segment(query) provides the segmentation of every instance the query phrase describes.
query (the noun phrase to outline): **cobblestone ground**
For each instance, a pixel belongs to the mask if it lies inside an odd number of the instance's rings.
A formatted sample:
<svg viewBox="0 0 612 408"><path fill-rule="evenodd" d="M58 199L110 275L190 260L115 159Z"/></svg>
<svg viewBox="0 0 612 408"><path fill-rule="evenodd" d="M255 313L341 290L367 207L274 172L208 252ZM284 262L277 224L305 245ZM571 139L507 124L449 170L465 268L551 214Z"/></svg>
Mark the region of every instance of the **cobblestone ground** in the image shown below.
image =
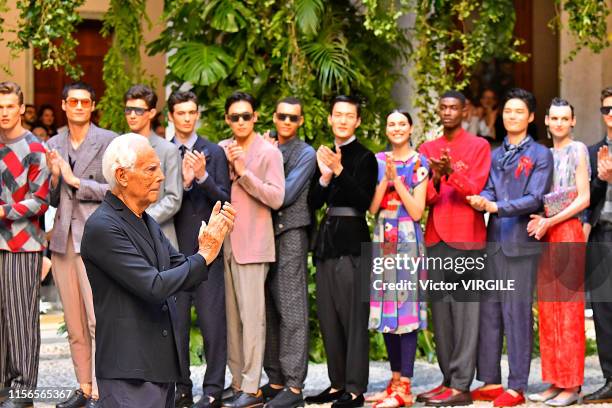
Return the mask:
<svg viewBox="0 0 612 408"><path fill-rule="evenodd" d="M43 319L41 334L42 338L41 354L38 386L43 387L68 387L73 388L77 386L74 376L68 345L66 338L57 335L57 323L60 319L48 316ZM442 378L437 365L417 360L413 382L413 393L419 393L425 391L439 384ZM306 395L314 394L324 389L329 385L327 377L326 366L322 364L311 364L309 368L305 391ZM598 360L594 355L586 359L584 393L588 393L598 388L603 381ZM372 362L370 366L368 391L384 389L390 375L387 363ZM534 359L531 366L530 385L529 392L542 391L546 387L540 383L541 379L540 360ZM194 389L194 395L199 395L205 366L192 367L192 379L197 388ZM507 377L508 369L507 361L503 359L502 364L503 379ZM55 404L41 403L36 403L36 408L52 408ZM473 405L481 407L491 406L489 403L480 402ZM229 372L226 372L226 385L230 382ZM546 406L543 404L527 404L531 406ZM262 379L262 384L266 382L265 374ZM612 404L603 404L602 406L612 406ZM475 382L474 387L480 384Z"/></svg>

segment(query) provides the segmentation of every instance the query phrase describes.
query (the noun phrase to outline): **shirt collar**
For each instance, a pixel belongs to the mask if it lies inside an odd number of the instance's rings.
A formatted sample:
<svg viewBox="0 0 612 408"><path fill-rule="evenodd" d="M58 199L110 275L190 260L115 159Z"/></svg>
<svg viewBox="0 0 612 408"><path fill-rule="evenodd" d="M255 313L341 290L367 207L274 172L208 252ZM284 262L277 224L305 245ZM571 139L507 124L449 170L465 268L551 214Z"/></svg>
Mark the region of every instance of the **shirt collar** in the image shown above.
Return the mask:
<svg viewBox="0 0 612 408"><path fill-rule="evenodd" d="M191 150L195 144L197 140L197 135L194 131L189 138L185 143L180 142L176 136L176 134L174 138L174 143L178 146L184 145L187 149Z"/></svg>
<svg viewBox="0 0 612 408"><path fill-rule="evenodd" d="M278 146L281 151L284 151L294 144L298 138L298 136L296 135L289 140L283 144L280 144L279 142Z"/></svg>
<svg viewBox="0 0 612 408"><path fill-rule="evenodd" d="M351 143L356 140L356 136L354 135L353 135L346 141L340 144L339 147L345 146Z"/></svg>

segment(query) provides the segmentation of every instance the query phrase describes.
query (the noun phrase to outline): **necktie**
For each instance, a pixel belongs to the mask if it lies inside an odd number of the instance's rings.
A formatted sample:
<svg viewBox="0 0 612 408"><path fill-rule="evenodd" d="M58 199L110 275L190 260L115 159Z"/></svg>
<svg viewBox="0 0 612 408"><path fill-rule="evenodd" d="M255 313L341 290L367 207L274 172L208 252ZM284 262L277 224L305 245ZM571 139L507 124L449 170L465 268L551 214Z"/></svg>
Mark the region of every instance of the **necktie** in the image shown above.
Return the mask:
<svg viewBox="0 0 612 408"><path fill-rule="evenodd" d="M179 148L181 156L181 158L184 158L185 152L187 151L187 147L185 145L181 145Z"/></svg>

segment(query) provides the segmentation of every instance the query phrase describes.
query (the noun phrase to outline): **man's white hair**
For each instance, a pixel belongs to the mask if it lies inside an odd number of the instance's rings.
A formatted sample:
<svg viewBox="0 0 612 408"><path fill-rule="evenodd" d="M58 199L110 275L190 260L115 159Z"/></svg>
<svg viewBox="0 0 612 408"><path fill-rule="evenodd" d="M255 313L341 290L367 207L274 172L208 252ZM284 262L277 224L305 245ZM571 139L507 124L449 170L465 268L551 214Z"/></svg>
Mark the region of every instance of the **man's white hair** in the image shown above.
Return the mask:
<svg viewBox="0 0 612 408"><path fill-rule="evenodd" d="M133 170L136 162L139 151L146 146L150 146L148 139L141 135L134 133L128 133L116 137L108 146L103 156L102 163L102 169L104 177L112 190L117 185L115 173L118 168L123 168Z"/></svg>

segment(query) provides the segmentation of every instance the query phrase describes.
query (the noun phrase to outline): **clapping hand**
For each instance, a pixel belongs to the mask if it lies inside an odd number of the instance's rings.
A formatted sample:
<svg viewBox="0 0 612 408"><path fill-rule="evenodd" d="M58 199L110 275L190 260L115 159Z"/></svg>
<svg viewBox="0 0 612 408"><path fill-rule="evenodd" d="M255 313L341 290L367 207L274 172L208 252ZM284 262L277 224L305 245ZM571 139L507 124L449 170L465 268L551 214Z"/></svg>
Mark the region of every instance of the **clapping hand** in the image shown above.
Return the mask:
<svg viewBox="0 0 612 408"><path fill-rule="evenodd" d="M597 153L597 167L598 173L597 177L601 180L610 183L612 182L612 159L609 154L608 146L602 146Z"/></svg>
<svg viewBox="0 0 612 408"><path fill-rule="evenodd" d="M221 207L221 202L217 201L211 213L208 224L203 221L200 229L198 238L199 248L198 253L204 257L207 265L211 264L217 256L220 250L226 235L233 229L236 210L232 207L230 203L226 202Z"/></svg>
<svg viewBox="0 0 612 408"><path fill-rule="evenodd" d="M243 175L246 170L246 166L244 158L245 154L243 148L238 145L236 141L233 141L225 150L227 158L234 171L239 177Z"/></svg>

